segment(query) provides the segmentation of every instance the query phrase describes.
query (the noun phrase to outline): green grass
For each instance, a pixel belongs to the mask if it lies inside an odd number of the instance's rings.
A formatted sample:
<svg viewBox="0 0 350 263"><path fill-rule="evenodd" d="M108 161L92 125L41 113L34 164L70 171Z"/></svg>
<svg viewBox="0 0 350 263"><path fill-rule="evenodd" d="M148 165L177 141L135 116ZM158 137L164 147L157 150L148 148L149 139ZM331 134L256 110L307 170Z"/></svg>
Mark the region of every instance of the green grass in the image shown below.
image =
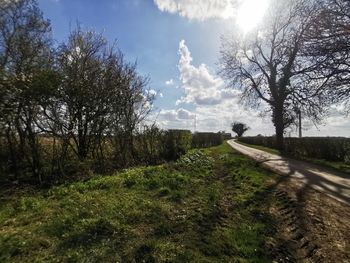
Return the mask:
<svg viewBox="0 0 350 263"><path fill-rule="evenodd" d="M228 145L224 145L203 150L193 150L176 162L158 166L129 169L108 177L97 177L86 182L78 182L63 186L57 186L39 193L19 193L1 198L0 209L0 262L270 262L264 242L266 237L271 235L271 219L268 213L268 206L273 200L266 190L274 182L275 176L255 166L253 162L231 149Z"/></svg>
<svg viewBox="0 0 350 263"><path fill-rule="evenodd" d="M335 170L339 172L350 174L350 164L348 164L341 162L330 161L312 158L300 158L302 157L297 158L293 156L289 157L292 158L300 160L305 161L318 165L322 166L326 168L330 168ZM249 144L238 141L235 141L238 143L242 145L246 146L260 150L273 154L275 154L280 155L280 151L279 151L275 149L257 145Z"/></svg>

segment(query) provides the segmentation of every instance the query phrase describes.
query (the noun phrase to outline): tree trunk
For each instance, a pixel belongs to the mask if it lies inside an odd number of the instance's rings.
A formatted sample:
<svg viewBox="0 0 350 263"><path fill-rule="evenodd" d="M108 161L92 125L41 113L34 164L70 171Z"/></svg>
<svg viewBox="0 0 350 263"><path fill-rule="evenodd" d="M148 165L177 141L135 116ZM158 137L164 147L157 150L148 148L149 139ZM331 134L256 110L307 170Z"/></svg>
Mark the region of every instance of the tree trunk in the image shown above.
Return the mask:
<svg viewBox="0 0 350 263"><path fill-rule="evenodd" d="M15 144L12 140L12 138L10 126L6 129L6 136L9 149L11 163L10 161L10 171L14 172L15 178L13 179L18 180L18 172L17 155L15 148Z"/></svg>
<svg viewBox="0 0 350 263"><path fill-rule="evenodd" d="M32 162L31 164L32 170L34 177L38 178L39 184L43 184L43 180L41 170L40 153L39 154L38 144L35 140L37 139L33 138L29 138L29 142L31 150L31 156Z"/></svg>
<svg viewBox="0 0 350 263"><path fill-rule="evenodd" d="M274 123L276 135L276 145L278 150L282 153L284 152L284 128L283 109L277 108L275 108L274 111Z"/></svg>

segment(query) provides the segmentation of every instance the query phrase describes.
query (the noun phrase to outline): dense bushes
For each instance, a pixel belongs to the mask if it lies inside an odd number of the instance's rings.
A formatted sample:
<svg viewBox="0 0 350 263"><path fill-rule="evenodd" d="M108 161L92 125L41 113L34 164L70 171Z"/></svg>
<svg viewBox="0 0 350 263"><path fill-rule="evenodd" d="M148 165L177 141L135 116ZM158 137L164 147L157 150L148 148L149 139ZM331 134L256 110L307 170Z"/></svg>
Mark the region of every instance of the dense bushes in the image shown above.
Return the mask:
<svg viewBox="0 0 350 263"><path fill-rule="evenodd" d="M276 141L275 137L274 137L257 136L253 137L242 137L238 139L240 141L244 143L250 144L263 146L265 147L276 148Z"/></svg>
<svg viewBox="0 0 350 263"><path fill-rule="evenodd" d="M145 159L137 149L143 149L134 141L144 120L152 108L154 94L149 91L148 78L140 75L137 71L136 64L125 60L123 54L114 44L110 44L102 35L92 31L84 30L78 25L70 34L66 41L54 47L50 22L43 17L36 0L1 1L0 18L0 132L1 143L0 166L3 174L12 175L15 182L24 178L43 183L50 178L65 178L75 171L80 172L86 165L100 171L131 166Z"/></svg>
<svg viewBox="0 0 350 263"><path fill-rule="evenodd" d="M187 152L191 147L192 139L192 135L191 131L187 130L168 130L166 133L165 146L164 144L165 150L165 155L166 159L171 160L179 158L179 157Z"/></svg>
<svg viewBox="0 0 350 263"><path fill-rule="evenodd" d="M224 140L229 139L227 134L219 132L220 133L202 132L197 132L193 135L192 146L194 148L201 148L215 146L222 144Z"/></svg>
<svg viewBox="0 0 350 263"><path fill-rule="evenodd" d="M159 129L155 124L150 126L144 126L142 131L137 134L134 139L135 147L138 158L138 163L149 164L159 164L164 158L164 148L166 131Z"/></svg>
<svg viewBox="0 0 350 263"><path fill-rule="evenodd" d="M297 157L301 157L321 159L331 161L337 161L341 162L350 163L350 139L341 137L305 137L303 138L285 138L285 153L292 156ZM268 137L258 136L256 137L245 137L239 138L239 141L250 144L258 145L267 147L272 148L276 148L276 137Z"/></svg>
<svg viewBox="0 0 350 263"><path fill-rule="evenodd" d="M111 172L117 169L138 165L153 165L177 159L186 153L192 148L210 147L211 146L220 145L227 136L222 133L197 133L193 134L188 130L161 130L155 125L150 126L145 126L141 129L138 129L132 137L131 144L128 145L128 151L131 153L126 161L119 159L122 155L115 152L115 148L110 141L114 140L106 135L101 143L100 156L96 155L95 152L90 153L84 160L80 160L69 146L65 152L66 160L59 160L64 142L51 136L40 135L38 137L40 149L42 182L47 183L61 182L71 180L92 176L94 172L99 174ZM21 166L16 167L18 174L14 175L13 173L11 160L8 159L10 148L5 138L0 141L1 146L0 153L0 170L3 180L26 182L35 182L36 180L26 162L18 162Z"/></svg>
<svg viewBox="0 0 350 263"><path fill-rule="evenodd" d="M16 1L5 1L0 7L0 58L0 180L16 182L28 181L42 184L60 181L95 173L104 173L136 165L154 164L179 158L192 147L192 135L190 131L172 130L164 131L154 126L143 126L152 108L154 94L148 87L149 79L140 75L137 70L136 64L126 61L122 52L113 44L108 43L104 36L93 31L84 30L78 25L70 34L65 42L55 46L49 21L44 18L36 0L20 0ZM216 145L222 143L222 138L218 134L216 139L209 135L201 144L193 143L197 147Z"/></svg>
<svg viewBox="0 0 350 263"><path fill-rule="evenodd" d="M136 142L137 146L135 147L137 155L139 156L139 163L148 164L156 164L165 161L169 161L177 159L188 151L191 147L192 139L192 135L191 131L187 130L160 130L157 126L153 125L151 126L145 126L143 130L140 134L135 137L134 141Z"/></svg>

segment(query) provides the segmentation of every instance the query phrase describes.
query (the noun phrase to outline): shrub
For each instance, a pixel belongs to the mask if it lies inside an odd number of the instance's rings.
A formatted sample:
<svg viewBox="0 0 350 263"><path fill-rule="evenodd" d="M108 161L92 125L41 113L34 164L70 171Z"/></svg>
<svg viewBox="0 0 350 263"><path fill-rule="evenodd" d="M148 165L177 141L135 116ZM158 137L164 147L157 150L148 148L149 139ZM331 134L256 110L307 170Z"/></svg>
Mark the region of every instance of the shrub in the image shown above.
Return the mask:
<svg viewBox="0 0 350 263"><path fill-rule="evenodd" d="M212 166L213 160L211 157L206 154L203 150L197 149L193 149L186 154L182 156L181 157L178 161L177 159L177 164L182 164L188 166L197 167L204 166L208 167Z"/></svg>
<svg viewBox="0 0 350 263"><path fill-rule="evenodd" d="M154 125L149 126L144 126L142 131L137 134L134 139L134 143L135 151L137 154L139 161L144 164L160 164L164 159L163 155L165 146L165 138L166 132Z"/></svg>
<svg viewBox="0 0 350 263"><path fill-rule="evenodd" d="M192 135L191 131L187 130L168 130L167 132L166 130L165 147L165 156L167 160L175 160L177 159L191 149L192 139Z"/></svg>
<svg viewBox="0 0 350 263"><path fill-rule="evenodd" d="M223 133L200 132L196 132L193 136L192 145L193 148L203 148L215 146L222 144L224 139Z"/></svg>

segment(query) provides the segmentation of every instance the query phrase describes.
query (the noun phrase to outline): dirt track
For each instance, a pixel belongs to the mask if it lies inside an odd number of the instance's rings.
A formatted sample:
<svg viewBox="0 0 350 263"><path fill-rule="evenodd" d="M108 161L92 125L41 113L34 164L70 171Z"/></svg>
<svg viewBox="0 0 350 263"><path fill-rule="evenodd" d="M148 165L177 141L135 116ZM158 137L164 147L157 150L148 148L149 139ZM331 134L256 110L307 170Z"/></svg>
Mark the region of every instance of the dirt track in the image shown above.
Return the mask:
<svg viewBox="0 0 350 263"><path fill-rule="evenodd" d="M350 205L350 176L342 173L335 172L320 166L297 160L286 158L249 147L236 143L233 139L227 142L235 149L243 154L252 158L265 167L281 175L287 175L293 178L296 183L300 184L300 187L308 186L316 190L324 193L331 197L348 205Z"/></svg>
<svg viewBox="0 0 350 263"><path fill-rule="evenodd" d="M242 145L232 140L227 142L236 150L250 157L266 168L282 175L276 184L274 190L277 204L269 209L276 222L275 235L267 244L275 262L350 262L350 176L332 171L322 167L304 162L286 158Z"/></svg>

